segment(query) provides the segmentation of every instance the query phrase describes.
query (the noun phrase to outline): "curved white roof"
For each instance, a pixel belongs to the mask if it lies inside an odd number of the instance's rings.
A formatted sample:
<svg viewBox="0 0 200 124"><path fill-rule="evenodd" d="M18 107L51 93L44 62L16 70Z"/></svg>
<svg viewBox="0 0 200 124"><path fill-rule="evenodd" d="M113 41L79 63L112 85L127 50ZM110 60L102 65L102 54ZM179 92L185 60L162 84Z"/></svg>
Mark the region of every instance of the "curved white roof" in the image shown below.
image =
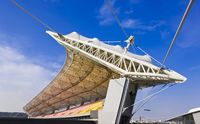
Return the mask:
<svg viewBox="0 0 200 124"><path fill-rule="evenodd" d="M72 32L72 33L65 35L64 36L66 37L75 39L90 43L106 49L110 49L114 51L112 52L116 52L122 54L120 53L124 53L124 48L123 48L119 45L110 45L105 43L101 41L97 38L89 38L81 35L76 32ZM129 56L130 57L131 57L144 61L151 63L152 62L150 56L146 55L137 55L133 53L129 52L128 52L125 54Z"/></svg>
<svg viewBox="0 0 200 124"><path fill-rule="evenodd" d="M200 111L200 107L195 108L191 109L187 112L189 113L193 113L199 111Z"/></svg>

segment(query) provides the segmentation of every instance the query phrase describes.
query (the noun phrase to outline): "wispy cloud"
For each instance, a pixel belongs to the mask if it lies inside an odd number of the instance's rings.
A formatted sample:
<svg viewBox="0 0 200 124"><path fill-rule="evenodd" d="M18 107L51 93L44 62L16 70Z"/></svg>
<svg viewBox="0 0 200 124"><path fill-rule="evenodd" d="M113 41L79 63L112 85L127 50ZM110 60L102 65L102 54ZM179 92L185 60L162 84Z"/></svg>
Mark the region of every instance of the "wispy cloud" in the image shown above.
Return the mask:
<svg viewBox="0 0 200 124"><path fill-rule="evenodd" d="M27 57L20 53L14 48L7 46L2 46L1 44L0 49L0 86L1 84L0 91L0 99L1 97L0 106L0 111L22 111L22 109L23 105L35 95L43 87L49 82L53 75L53 71L36 64L31 63L32 58Z"/></svg>
<svg viewBox="0 0 200 124"><path fill-rule="evenodd" d="M123 19L120 18L121 22L121 24L124 28L131 29L136 29L144 31L153 31L157 29L158 27L162 26L165 22L161 20L154 20L147 23L143 22L143 21L138 19L134 19L130 17L129 18ZM112 13L109 7L108 2L104 1L103 5L100 7L97 18L98 18L99 24L104 26L114 24L112 23L116 21L112 14ZM113 1L110 1L111 6L113 6L113 10L116 10L116 12L119 18L120 13L120 9L116 7L114 7L116 1L115 0L111 0ZM127 9L126 11L125 9L123 14L129 15L133 13L135 11L132 9ZM134 0L129 2L133 3L137 3L140 1L136 0Z"/></svg>
<svg viewBox="0 0 200 124"><path fill-rule="evenodd" d="M59 64L55 63L55 67L50 67L48 68L45 66L36 62L37 61L36 58L29 56L26 55L20 50L15 47L5 44L1 43L3 44L0 44L0 93L0 111L22 111L22 107L30 100L41 90L46 86L55 75L56 71L58 71L54 68L59 68L60 66ZM6 43L10 43L9 42L8 38ZM0 36L0 41L2 41L2 39ZM40 59L42 61L46 61L41 59ZM48 62L45 63L48 64Z"/></svg>
<svg viewBox="0 0 200 124"><path fill-rule="evenodd" d="M97 18L98 18L100 26L101 25L110 25L114 22L114 18L109 7L108 3L109 2L110 5L113 6L114 6L115 2L115 0L109 0L111 1L104 1L103 5L100 7ZM119 8L115 8L114 12L115 11L117 13L119 13L120 9Z"/></svg>
<svg viewBox="0 0 200 124"><path fill-rule="evenodd" d="M153 31L157 29L157 28L161 26L166 22L162 21L152 21L149 23L144 23L139 20L135 19L127 19L122 21L122 25L124 28L131 29L137 29L147 31Z"/></svg>
<svg viewBox="0 0 200 124"><path fill-rule="evenodd" d="M122 22L122 26L125 28L136 28L139 26L137 25L141 25L140 24L139 20L129 19L124 20Z"/></svg>

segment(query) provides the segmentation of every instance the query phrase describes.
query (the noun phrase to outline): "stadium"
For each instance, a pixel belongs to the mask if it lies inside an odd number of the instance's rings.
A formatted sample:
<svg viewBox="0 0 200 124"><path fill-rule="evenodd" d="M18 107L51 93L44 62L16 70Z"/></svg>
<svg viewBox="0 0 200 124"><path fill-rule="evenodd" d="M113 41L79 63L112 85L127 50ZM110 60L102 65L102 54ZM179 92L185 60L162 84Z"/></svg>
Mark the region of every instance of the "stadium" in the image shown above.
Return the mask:
<svg viewBox="0 0 200 124"><path fill-rule="evenodd" d="M50 31L46 32L60 44L66 48L67 59L62 69L53 81L32 100L23 108L28 114L30 118L67 118L90 119L106 124L112 123L113 121L117 121L125 123L130 119L134 102L138 88L147 87L174 82L179 83L183 82L187 79L185 77L172 70L161 69L158 67L152 64L150 57L146 55L142 56L131 53L118 46L112 46L104 43L95 38L89 38L82 36L75 32L73 32L67 35L63 35ZM130 37L128 43L134 43Z"/></svg>
<svg viewBox="0 0 200 124"><path fill-rule="evenodd" d="M135 37L131 35L125 39L126 46L124 47L117 45L112 45L104 41L97 38L91 38L82 35L76 32L72 32L66 35L57 32L44 23L21 6L14 0L12 0L13 4L14 4L23 11L48 29L46 33L65 49L66 53L65 61L61 69L51 82L30 101L22 108L27 114L26 120L33 120L52 121L51 123L57 123L51 120L61 120L64 122L72 124L86 123L107 124L125 124L136 123L135 121L131 122L133 116L138 110L134 111L137 104L142 103L139 109L149 101L152 98L158 94L175 85L185 82L188 78L169 68L164 65L170 51L180 31L193 2L192 0L190 1L172 41L162 63L158 61L147 53L141 48L135 44ZM157 86L162 86L160 90L148 96L141 100L137 101L136 100L137 93L139 89L148 88ZM129 51L132 45L136 47L144 54L137 54ZM171 119L167 120L180 122L179 117ZM116 20L119 26L123 29L121 26L117 16L116 15ZM69 121L75 121L76 122L66 122ZM190 114L190 113L183 115L184 116ZM116 13L113 12L114 17ZM198 109L195 113L200 111ZM167 121L162 123L168 123Z"/></svg>

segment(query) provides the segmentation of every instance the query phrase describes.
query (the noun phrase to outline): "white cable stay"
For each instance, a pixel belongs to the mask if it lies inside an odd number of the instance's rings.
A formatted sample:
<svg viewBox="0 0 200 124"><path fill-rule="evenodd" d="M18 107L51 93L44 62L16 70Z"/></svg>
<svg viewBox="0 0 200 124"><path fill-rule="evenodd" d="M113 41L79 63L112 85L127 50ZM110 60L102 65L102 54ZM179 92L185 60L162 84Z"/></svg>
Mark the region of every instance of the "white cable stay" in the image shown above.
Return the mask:
<svg viewBox="0 0 200 124"><path fill-rule="evenodd" d="M181 21L175 34L171 43L165 56L163 60L161 68L162 67L163 67L165 63L172 48L179 34L182 27L189 12L191 8L194 1L195 0L190 0L190 1L186 9Z"/></svg>
<svg viewBox="0 0 200 124"><path fill-rule="evenodd" d="M145 104L151 99L162 92L175 85L176 84L172 84L167 87L166 86L168 85L165 85L158 91L150 95L149 95L146 97L140 100L129 106L124 108L123 112L132 107L146 100L148 101L146 102L144 102L139 108L143 107L144 105ZM139 110L135 110L137 111L133 113L135 113Z"/></svg>

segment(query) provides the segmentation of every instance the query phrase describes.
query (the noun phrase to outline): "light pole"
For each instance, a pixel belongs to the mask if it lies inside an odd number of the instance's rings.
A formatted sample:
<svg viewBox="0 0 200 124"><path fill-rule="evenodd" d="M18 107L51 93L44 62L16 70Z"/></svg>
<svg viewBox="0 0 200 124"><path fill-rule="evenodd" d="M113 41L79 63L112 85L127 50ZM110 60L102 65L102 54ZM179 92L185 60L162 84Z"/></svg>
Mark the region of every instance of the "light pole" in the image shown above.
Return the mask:
<svg viewBox="0 0 200 124"><path fill-rule="evenodd" d="M152 110L150 109L143 109L143 111L150 112ZM139 117L141 118L139 119L141 123L142 119L142 115L143 115L143 119L144 117L144 113Z"/></svg>

